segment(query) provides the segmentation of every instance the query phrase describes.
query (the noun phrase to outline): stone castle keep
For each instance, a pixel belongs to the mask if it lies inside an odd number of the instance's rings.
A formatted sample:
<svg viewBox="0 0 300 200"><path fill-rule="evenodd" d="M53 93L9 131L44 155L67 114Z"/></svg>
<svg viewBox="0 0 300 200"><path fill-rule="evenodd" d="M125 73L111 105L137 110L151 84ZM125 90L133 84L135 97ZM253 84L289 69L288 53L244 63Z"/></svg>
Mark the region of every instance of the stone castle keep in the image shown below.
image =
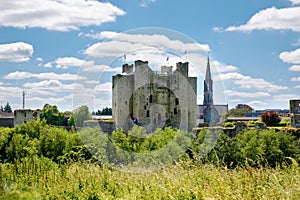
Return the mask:
<svg viewBox="0 0 300 200"><path fill-rule="evenodd" d="M290 100L290 112L291 122L291 126L294 127L299 128L300 126L300 101L299 99L297 100Z"/></svg>
<svg viewBox="0 0 300 200"><path fill-rule="evenodd" d="M142 61L138 60L132 65L124 64L122 67L122 74L120 74L113 76L112 87L112 103L113 117L116 123L116 127L120 127L127 131L133 126L132 119L137 119L139 124L145 127L147 131L152 131L159 127L171 126L182 129L189 130L196 127L197 109L197 77L188 77L189 66L188 62L184 63L180 62L176 64L176 68L174 71L172 66L162 66L160 72L153 71L148 65L148 61Z"/></svg>

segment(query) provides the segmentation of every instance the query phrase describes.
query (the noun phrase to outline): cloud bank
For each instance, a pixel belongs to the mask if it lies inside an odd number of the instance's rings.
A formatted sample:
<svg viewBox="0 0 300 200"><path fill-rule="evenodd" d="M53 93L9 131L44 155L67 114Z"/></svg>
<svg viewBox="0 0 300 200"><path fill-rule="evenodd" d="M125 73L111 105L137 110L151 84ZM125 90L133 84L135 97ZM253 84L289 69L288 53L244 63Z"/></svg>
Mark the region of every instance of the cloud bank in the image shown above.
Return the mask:
<svg viewBox="0 0 300 200"><path fill-rule="evenodd" d="M23 1L15 0L10 0L0 5L0 26L20 28L42 28L54 31L67 31L80 29L80 27L93 25L98 26L104 23L115 21L117 16L125 15L124 11L108 2L105 3L93 0L21 0Z"/></svg>

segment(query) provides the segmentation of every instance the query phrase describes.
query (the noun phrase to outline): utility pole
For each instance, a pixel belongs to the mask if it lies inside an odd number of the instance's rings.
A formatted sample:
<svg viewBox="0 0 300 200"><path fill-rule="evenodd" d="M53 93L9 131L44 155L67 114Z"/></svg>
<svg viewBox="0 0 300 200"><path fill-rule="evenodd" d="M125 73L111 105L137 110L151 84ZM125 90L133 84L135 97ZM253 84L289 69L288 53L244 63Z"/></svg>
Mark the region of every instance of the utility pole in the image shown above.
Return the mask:
<svg viewBox="0 0 300 200"><path fill-rule="evenodd" d="M26 94L24 90L22 94L23 98L23 111L25 108L25 96Z"/></svg>

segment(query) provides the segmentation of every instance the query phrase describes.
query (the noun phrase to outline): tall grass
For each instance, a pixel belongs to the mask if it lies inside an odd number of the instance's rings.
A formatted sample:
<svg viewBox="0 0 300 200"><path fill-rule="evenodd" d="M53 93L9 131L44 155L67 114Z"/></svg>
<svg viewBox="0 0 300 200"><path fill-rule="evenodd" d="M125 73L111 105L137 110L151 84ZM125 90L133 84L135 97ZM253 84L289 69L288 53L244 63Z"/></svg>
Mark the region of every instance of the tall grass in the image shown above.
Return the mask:
<svg viewBox="0 0 300 200"><path fill-rule="evenodd" d="M196 165L189 163L176 164L150 173L126 173L100 166L94 163L74 163L62 165L57 164L48 159L44 159L33 157L22 160L24 161L13 164L0 164L0 179L1 187L0 192L1 196L0 199L227 199L300 199L300 169L296 164L289 167L279 168L252 168L247 165L243 168L228 169L223 167L219 167L209 164L202 165L200 164Z"/></svg>

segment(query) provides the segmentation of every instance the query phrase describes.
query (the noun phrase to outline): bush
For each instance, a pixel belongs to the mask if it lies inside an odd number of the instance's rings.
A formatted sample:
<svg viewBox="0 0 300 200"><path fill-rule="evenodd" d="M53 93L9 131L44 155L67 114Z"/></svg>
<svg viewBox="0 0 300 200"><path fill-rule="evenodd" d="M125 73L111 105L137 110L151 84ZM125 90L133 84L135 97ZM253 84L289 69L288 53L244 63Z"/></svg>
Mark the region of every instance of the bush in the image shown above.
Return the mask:
<svg viewBox="0 0 300 200"><path fill-rule="evenodd" d="M234 123L230 122L225 122L224 125L225 128L234 127L235 127Z"/></svg>
<svg viewBox="0 0 300 200"><path fill-rule="evenodd" d="M244 166L248 163L251 167L257 167L264 166L275 167L284 163L291 164L290 160L286 159L289 157L293 158L299 161L299 151L294 137L281 131L277 132L274 130L267 130L261 131L251 130L247 130L238 133L236 137L231 138L223 134L220 136L215 148L211 151L206 159L208 161L218 165L225 165L228 167L235 167L239 165Z"/></svg>
<svg viewBox="0 0 300 200"><path fill-rule="evenodd" d="M269 112L264 112L261 116L262 121L268 126L271 126L279 123L281 120L277 112L273 111L267 111Z"/></svg>
<svg viewBox="0 0 300 200"><path fill-rule="evenodd" d="M251 127L255 127L256 123L256 122L252 120L250 122L249 120L246 124L248 125L246 126L250 128Z"/></svg>
<svg viewBox="0 0 300 200"><path fill-rule="evenodd" d="M199 123L198 126L200 128L205 127L209 127L209 124L207 123Z"/></svg>

